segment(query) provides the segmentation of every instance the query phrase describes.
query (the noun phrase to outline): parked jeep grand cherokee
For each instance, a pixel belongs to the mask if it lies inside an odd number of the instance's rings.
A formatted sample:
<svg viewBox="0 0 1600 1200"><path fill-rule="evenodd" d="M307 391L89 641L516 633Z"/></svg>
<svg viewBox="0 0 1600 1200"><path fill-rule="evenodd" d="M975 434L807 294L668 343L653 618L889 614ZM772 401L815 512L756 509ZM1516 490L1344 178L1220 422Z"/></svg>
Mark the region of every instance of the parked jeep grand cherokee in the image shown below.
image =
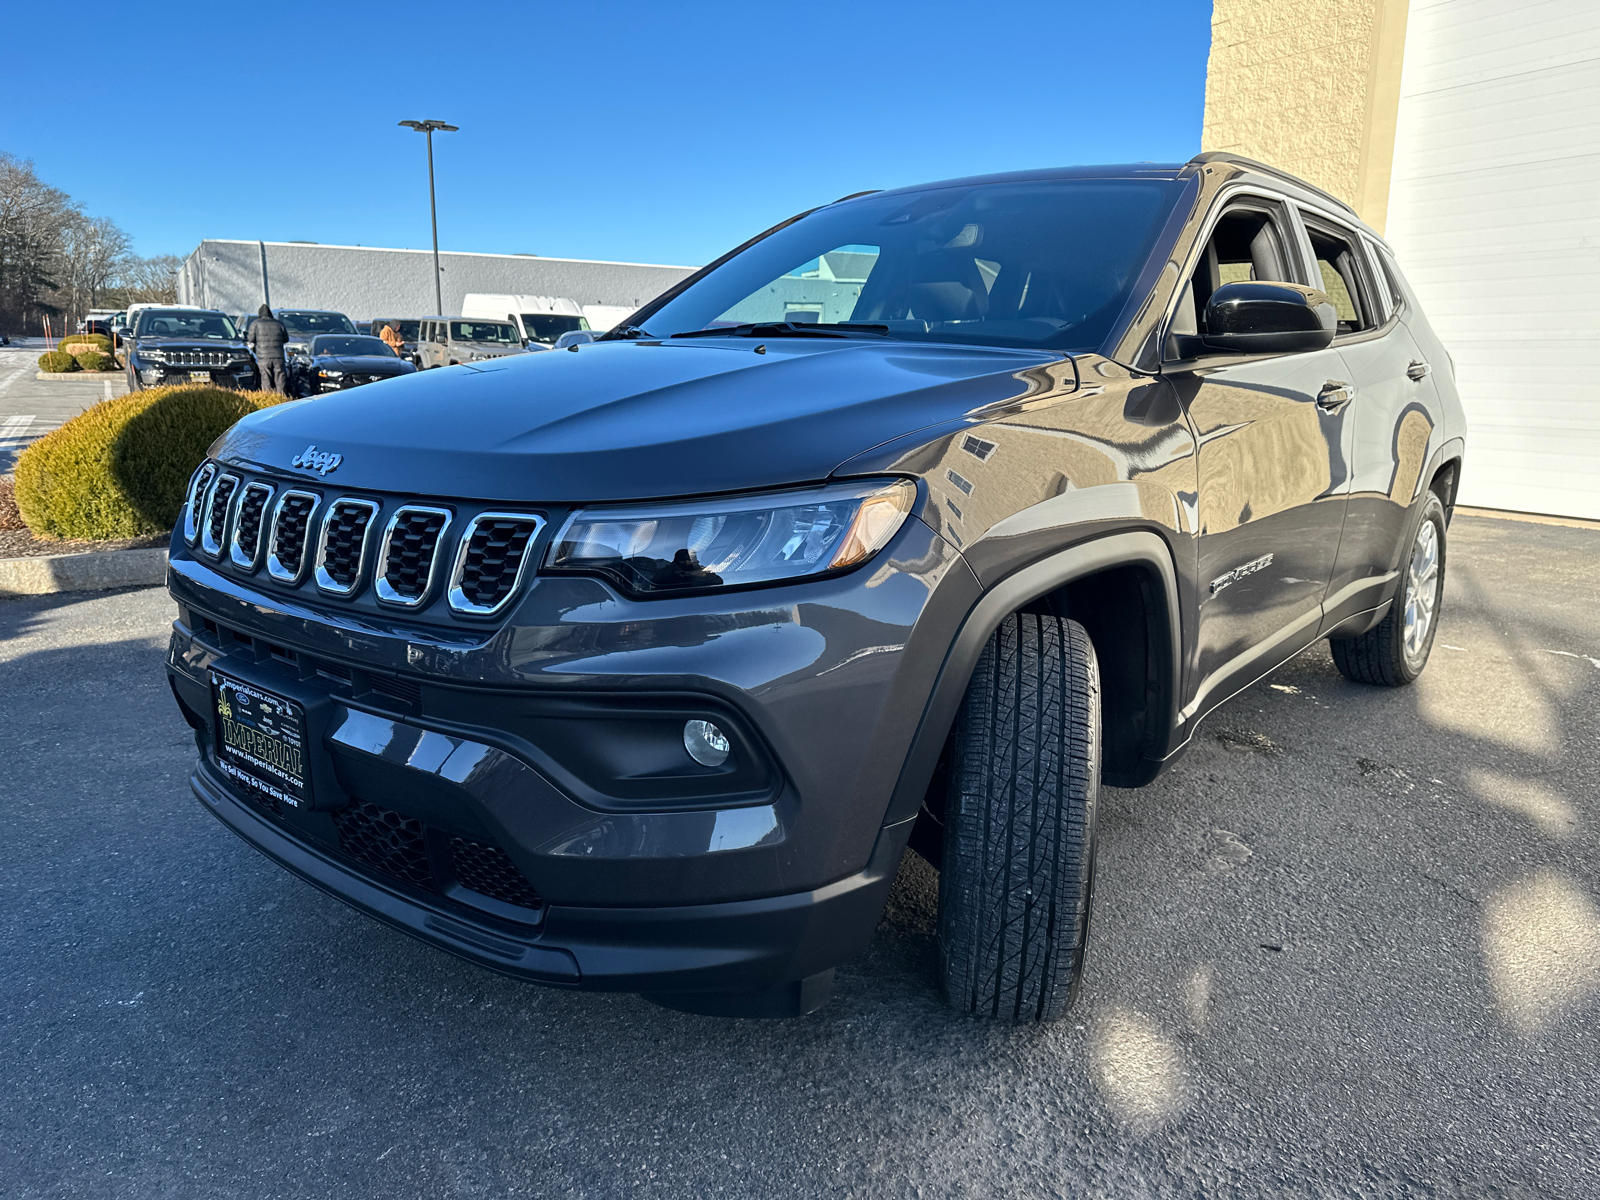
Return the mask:
<svg viewBox="0 0 1600 1200"><path fill-rule="evenodd" d="M257 365L230 318L218 311L184 306L151 306L140 309L130 334L125 354L129 391L174 384L204 383L251 391L260 385Z"/></svg>
<svg viewBox="0 0 1600 1200"><path fill-rule="evenodd" d="M249 416L218 441L196 474L171 549L171 686L200 746L192 787L212 814L279 863L371 915L478 964L546 985L638 991L697 1012L806 1012L826 998L835 968L864 949L907 843L939 864L942 986L957 1009L1017 1021L1055 1018L1072 1001L1084 967L1100 785L1147 784L1185 748L1206 713L1321 637L1350 679L1395 687L1423 670L1435 631L1465 429L1449 362L1385 244L1338 201L1270 167L1209 153L1184 165L1077 168L973 178L845 198L783 223L702 270L594 344L434 371Z"/></svg>

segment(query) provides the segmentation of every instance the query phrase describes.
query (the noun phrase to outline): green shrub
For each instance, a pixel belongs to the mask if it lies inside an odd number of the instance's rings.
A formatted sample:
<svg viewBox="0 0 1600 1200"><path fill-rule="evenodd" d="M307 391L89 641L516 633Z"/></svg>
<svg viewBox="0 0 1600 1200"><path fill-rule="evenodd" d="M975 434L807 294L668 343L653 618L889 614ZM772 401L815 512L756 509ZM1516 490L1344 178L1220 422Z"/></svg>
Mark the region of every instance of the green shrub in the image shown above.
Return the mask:
<svg viewBox="0 0 1600 1200"><path fill-rule="evenodd" d="M36 536L104 540L144 536L165 532L175 524L189 479L212 443L241 417L286 400L276 392L237 392L201 384L144 390L100 403L25 448L16 465L16 498L23 519Z"/></svg>
<svg viewBox="0 0 1600 1200"><path fill-rule="evenodd" d="M101 371L109 369L113 360L106 354L97 349L87 349L73 355L80 369L86 371Z"/></svg>
<svg viewBox="0 0 1600 1200"><path fill-rule="evenodd" d="M53 373L64 373L79 370L79 365L73 355L59 349L42 354L37 361L41 370Z"/></svg>
<svg viewBox="0 0 1600 1200"><path fill-rule="evenodd" d="M109 354L113 348L109 336L101 334L71 334L63 337L58 345L58 349L66 350L70 353L76 353L71 347L77 345L84 345L93 346Z"/></svg>

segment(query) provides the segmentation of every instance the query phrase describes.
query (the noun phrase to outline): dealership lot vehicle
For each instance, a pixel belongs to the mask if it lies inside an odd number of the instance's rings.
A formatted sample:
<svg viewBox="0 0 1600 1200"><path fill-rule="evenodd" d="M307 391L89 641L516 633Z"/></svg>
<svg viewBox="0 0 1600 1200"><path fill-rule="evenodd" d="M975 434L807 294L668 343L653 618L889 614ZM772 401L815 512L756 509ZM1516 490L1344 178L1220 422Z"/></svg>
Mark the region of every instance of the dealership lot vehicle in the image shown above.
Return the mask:
<svg viewBox="0 0 1600 1200"><path fill-rule="evenodd" d="M312 338L322 334L356 334L357 330L354 324L345 314L330 310L296 309L276 309L273 314L284 326L290 338L285 347L288 354L303 353Z"/></svg>
<svg viewBox="0 0 1600 1200"><path fill-rule="evenodd" d="M429 369L524 353L522 337L516 325L509 322L489 319L464 319L435 316L420 320L416 356L418 368Z"/></svg>
<svg viewBox="0 0 1600 1200"><path fill-rule="evenodd" d="M217 311L184 307L140 307L131 330L131 341L125 353L129 391L180 383L206 383L243 390L259 387L259 372L254 359L229 317Z"/></svg>
<svg viewBox="0 0 1600 1200"><path fill-rule="evenodd" d="M823 1002L837 968L866 945L907 842L940 864L939 939L945 995L960 1010L1011 1020L1050 1020L1073 1001L1086 950L1100 784L1143 786L1184 750L1205 714L1321 637L1348 678L1393 687L1416 679L1432 648L1465 430L1449 364L1385 245L1336 200L1260 163L1206 154L1185 165L1066 169L962 180L846 199L786 223L671 290L597 343L246 418L197 472L172 547L170 585L179 606L168 670L201 752L193 787L214 815L282 864L369 913L491 969L558 986L640 991L693 1011L801 1013Z"/></svg>
<svg viewBox="0 0 1600 1200"><path fill-rule="evenodd" d="M289 360L290 394L302 398L345 389L414 373L416 368L411 362L400 357L379 338L370 336L318 335L312 339L304 353L291 356Z"/></svg>
<svg viewBox="0 0 1600 1200"><path fill-rule="evenodd" d="M535 349L552 347L560 336L571 331L590 329L583 310L575 301L562 297L509 294L487 294L469 293L463 298L462 316L506 320L517 327L524 343Z"/></svg>

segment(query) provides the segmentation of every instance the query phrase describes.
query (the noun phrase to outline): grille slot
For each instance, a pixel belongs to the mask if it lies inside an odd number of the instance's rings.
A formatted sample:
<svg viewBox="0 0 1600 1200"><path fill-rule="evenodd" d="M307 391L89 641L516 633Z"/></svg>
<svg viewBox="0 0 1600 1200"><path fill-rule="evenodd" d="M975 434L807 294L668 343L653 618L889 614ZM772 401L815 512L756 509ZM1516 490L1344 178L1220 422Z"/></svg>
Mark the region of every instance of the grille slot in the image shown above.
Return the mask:
<svg viewBox="0 0 1600 1200"><path fill-rule="evenodd" d="M268 573L276 580L289 584L297 583L303 576L312 520L321 498L313 493L291 490L284 493L274 508L270 529L267 562Z"/></svg>
<svg viewBox="0 0 1600 1200"><path fill-rule="evenodd" d="M254 570L259 560L262 528L268 505L274 492L273 486L253 481L245 487L240 497L230 548L230 559L234 564L247 570Z"/></svg>
<svg viewBox="0 0 1600 1200"><path fill-rule="evenodd" d="M458 612L476 615L491 615L502 609L517 589L530 558L529 550L544 522L541 518L527 514L490 512L478 515L469 523L458 550L449 593L450 607Z"/></svg>
<svg viewBox="0 0 1600 1200"><path fill-rule="evenodd" d="M440 545L451 518L449 510L434 507L406 506L397 510L386 527L379 558L383 568L375 586L379 600L414 608L424 602L430 593Z"/></svg>
<svg viewBox="0 0 1600 1200"><path fill-rule="evenodd" d="M454 836L450 840L453 870L457 880L464 888L505 904L532 909L542 908L544 901L508 855L497 846L485 845Z"/></svg>
<svg viewBox="0 0 1600 1200"><path fill-rule="evenodd" d="M371 868L408 883L432 888L433 880L421 821L358 799L351 805L332 813L341 848L346 855Z"/></svg>
<svg viewBox="0 0 1600 1200"><path fill-rule="evenodd" d="M236 475L224 474L217 479L210 492L201 531L200 548L212 558L220 557L229 513L229 506L240 480Z"/></svg>
<svg viewBox="0 0 1600 1200"><path fill-rule="evenodd" d="M349 596L357 590L364 569L365 551L369 530L378 508L376 502L347 498L342 498L331 503L323 520L315 568L315 579L319 589L336 595Z"/></svg>
<svg viewBox="0 0 1600 1200"><path fill-rule="evenodd" d="M192 476L188 491L183 526L184 538L192 546L200 536L201 518L201 511L207 490L216 474L216 468L214 464L207 462L201 465Z"/></svg>
<svg viewBox="0 0 1600 1200"><path fill-rule="evenodd" d="M421 701L421 685L419 681L402 678L394 678L368 673L366 680L368 691L400 702L411 708L419 708Z"/></svg>

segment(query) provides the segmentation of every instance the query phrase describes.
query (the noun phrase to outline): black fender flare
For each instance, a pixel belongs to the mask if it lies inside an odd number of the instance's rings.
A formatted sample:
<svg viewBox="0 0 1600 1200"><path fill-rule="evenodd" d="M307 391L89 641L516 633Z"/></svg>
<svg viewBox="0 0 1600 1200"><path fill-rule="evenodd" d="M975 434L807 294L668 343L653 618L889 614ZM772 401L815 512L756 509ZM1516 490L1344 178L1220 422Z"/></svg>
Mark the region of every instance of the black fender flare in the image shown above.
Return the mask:
<svg viewBox="0 0 1600 1200"><path fill-rule="evenodd" d="M1069 547L1009 575L986 590L969 611L950 646L925 707L886 812L885 826L915 817L938 762L939 756L982 650L1004 616L1076 580L1111 569L1132 566L1145 568L1157 578L1164 595L1167 620L1165 658L1171 676L1166 685L1166 712L1161 715L1170 740L1180 692L1183 647L1177 573L1172 553L1163 537L1146 529L1109 534ZM1162 745L1161 756L1149 760L1144 783L1158 772L1169 747Z"/></svg>

